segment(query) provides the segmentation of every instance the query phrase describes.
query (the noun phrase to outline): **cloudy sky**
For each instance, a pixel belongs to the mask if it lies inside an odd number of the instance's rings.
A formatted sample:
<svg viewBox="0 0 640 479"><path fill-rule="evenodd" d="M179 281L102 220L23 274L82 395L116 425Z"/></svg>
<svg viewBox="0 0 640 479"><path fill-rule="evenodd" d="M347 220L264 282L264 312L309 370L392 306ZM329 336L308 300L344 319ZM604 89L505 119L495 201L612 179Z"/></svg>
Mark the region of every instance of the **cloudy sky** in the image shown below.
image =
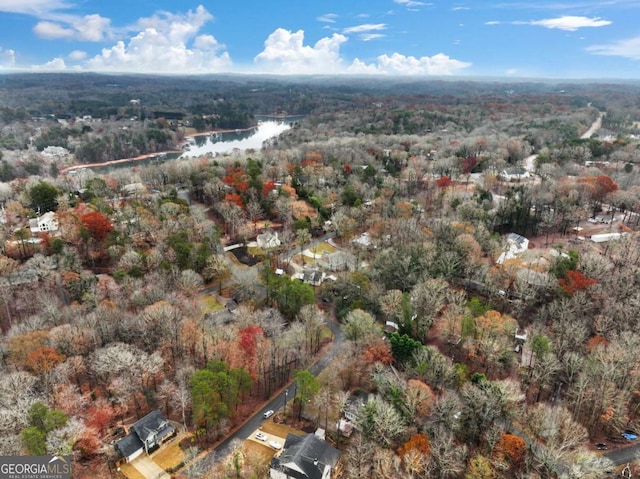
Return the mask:
<svg viewBox="0 0 640 479"><path fill-rule="evenodd" d="M346 74L491 76L565 78L640 78L640 0L449 0L445 1L387 0L221 0L205 2L145 0L0 0L0 72L77 70L107 72L170 73L211 73Z"/></svg>

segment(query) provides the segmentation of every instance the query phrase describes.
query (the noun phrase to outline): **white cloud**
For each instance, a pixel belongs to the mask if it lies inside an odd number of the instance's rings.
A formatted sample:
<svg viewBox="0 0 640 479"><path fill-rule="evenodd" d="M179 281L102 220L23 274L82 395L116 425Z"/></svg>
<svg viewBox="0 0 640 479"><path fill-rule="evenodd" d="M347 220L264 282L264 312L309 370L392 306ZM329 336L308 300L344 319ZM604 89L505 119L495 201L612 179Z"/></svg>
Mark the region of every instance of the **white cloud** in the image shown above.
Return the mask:
<svg viewBox="0 0 640 479"><path fill-rule="evenodd" d="M369 74L373 73L395 75L451 75L471 66L471 63L461 61L453 59L443 53L439 53L430 57L426 56L418 58L411 56L406 56L395 52L392 56L384 55L377 57L376 63L368 65L357 58L347 70L351 73L365 73Z"/></svg>
<svg viewBox="0 0 640 479"><path fill-rule="evenodd" d="M526 22L531 25L540 26L551 29L558 29L568 31L575 31L580 28L593 27L601 27L611 25L611 21L606 20L596 17L591 18L582 16L563 16L557 18L545 19L536 21Z"/></svg>
<svg viewBox="0 0 640 479"><path fill-rule="evenodd" d="M52 60L43 64L37 65L33 65L31 70L42 71L62 71L68 69L63 59L59 57L57 57Z"/></svg>
<svg viewBox="0 0 640 479"><path fill-rule="evenodd" d="M328 23L335 23L338 17L338 15L337 14L329 13L330 14L325 14L318 17L316 19L321 22Z"/></svg>
<svg viewBox="0 0 640 479"><path fill-rule="evenodd" d="M254 63L263 70L262 73L269 72L287 74L313 74L322 73L329 74L341 72L343 66L339 51L341 44L347 42L347 37L337 33L329 37L325 37L316 42L314 46L304 45L304 30L292 32L279 27L264 41L265 47L254 59Z"/></svg>
<svg viewBox="0 0 640 479"><path fill-rule="evenodd" d="M589 46L585 49L592 54L610 56L617 56L636 60L640 60L640 36L627 39L621 40L607 44Z"/></svg>
<svg viewBox="0 0 640 479"><path fill-rule="evenodd" d="M15 67L15 51L11 49L4 49L0 46L0 69L9 69Z"/></svg>
<svg viewBox="0 0 640 479"><path fill-rule="evenodd" d="M452 8L452 11L459 11L466 10L470 10L470 8L469 7L457 6Z"/></svg>
<svg viewBox="0 0 640 479"><path fill-rule="evenodd" d="M70 7L70 5L63 1L57 0L0 0L0 11L5 12L27 14L40 17L43 13Z"/></svg>
<svg viewBox="0 0 640 479"><path fill-rule="evenodd" d="M369 41L384 37L387 36L383 34L371 33L363 33L365 34L361 34L359 38L363 41Z"/></svg>
<svg viewBox="0 0 640 479"><path fill-rule="evenodd" d="M344 34L359 33L384 30L387 28L386 24L382 23L378 24L363 24L355 26L344 28L343 31Z"/></svg>
<svg viewBox="0 0 640 479"><path fill-rule="evenodd" d="M394 2L398 4L403 5L409 8L424 6L429 6L434 4L432 3L427 3L419 1L413 0L394 0Z"/></svg>
<svg viewBox="0 0 640 479"><path fill-rule="evenodd" d="M83 60L87 57L87 53L85 51L79 50L73 50L73 51L69 53L68 58L74 61L79 61Z"/></svg>
<svg viewBox="0 0 640 479"><path fill-rule="evenodd" d="M499 25L503 24L520 25L526 25L541 26L550 29L558 29L566 31L575 31L581 28L594 27L601 27L611 25L612 21L604 20L598 17L591 18L582 16L563 16L561 17L531 21L513 21L509 22L493 21L489 21L485 22L485 25Z"/></svg>
<svg viewBox="0 0 640 479"><path fill-rule="evenodd" d="M215 51L219 50L225 46L221 45L214 36L207 34L203 34L205 35L200 35L195 38L194 43L195 48L207 51Z"/></svg>
<svg viewBox="0 0 640 479"><path fill-rule="evenodd" d="M101 16L97 14L93 14L82 17L69 17L69 22L66 26L59 22L43 21L38 22L33 30L35 34L42 38L49 39L75 39L85 41L100 42L111 36L110 19Z"/></svg>
<svg viewBox="0 0 640 479"><path fill-rule="evenodd" d="M179 74L229 71L232 63L229 55L212 35L197 35L201 28L214 17L200 5L195 11L189 11L185 14L176 14L165 12L146 18L140 19L136 25L143 29L127 41L119 41L111 47L102 49L101 53L88 60L83 68L94 71L169 73Z"/></svg>

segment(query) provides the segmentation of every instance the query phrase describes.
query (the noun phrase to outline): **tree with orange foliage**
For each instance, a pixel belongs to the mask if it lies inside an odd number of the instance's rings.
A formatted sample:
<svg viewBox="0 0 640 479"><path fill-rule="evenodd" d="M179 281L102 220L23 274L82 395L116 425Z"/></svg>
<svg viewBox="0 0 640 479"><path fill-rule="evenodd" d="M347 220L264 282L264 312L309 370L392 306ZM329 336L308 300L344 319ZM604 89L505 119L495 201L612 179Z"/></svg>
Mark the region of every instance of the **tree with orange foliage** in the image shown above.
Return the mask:
<svg viewBox="0 0 640 479"><path fill-rule="evenodd" d="M9 345L10 358L13 363L22 367L28 367L29 355L33 352L44 346L47 338L48 333L45 331L34 331L24 334L15 336L9 340Z"/></svg>
<svg viewBox="0 0 640 479"><path fill-rule="evenodd" d="M571 270L567 272L564 278L558 280L559 284L568 294L572 296L578 291L583 290L596 283L596 279L589 278L582 273L575 270Z"/></svg>
<svg viewBox="0 0 640 479"><path fill-rule="evenodd" d="M363 357L365 361L369 364L382 363L380 364L388 365L393 362L393 357L390 349L387 343L381 340L372 344L365 348L363 352Z"/></svg>
<svg viewBox="0 0 640 479"><path fill-rule="evenodd" d="M91 431L85 430L78 439L73 446L73 450L78 452L80 459L88 461L94 458L99 452L103 445L99 438Z"/></svg>
<svg viewBox="0 0 640 479"><path fill-rule="evenodd" d="M28 355L27 362L27 367L33 372L41 376L45 384L45 389L48 388L49 375L55 368L59 364L63 362L66 358L66 356L57 352L53 347L43 346L33 351Z"/></svg>
<svg viewBox="0 0 640 479"><path fill-rule="evenodd" d="M65 360L66 356L57 352L53 347L43 346L29 353L26 366L33 372L37 374L46 374L51 372L57 365Z"/></svg>
<svg viewBox="0 0 640 479"><path fill-rule="evenodd" d="M418 433L413 436L398 449L398 454L401 458L406 468L408 468L414 471L419 472L421 460L420 459L430 454L430 443L428 438L424 434Z"/></svg>
<svg viewBox="0 0 640 479"><path fill-rule="evenodd" d="M524 440L518 436L508 433L503 433L494 449L494 454L503 456L505 459L509 459L512 465L518 465L522 459L526 450L526 444Z"/></svg>
<svg viewBox="0 0 640 479"><path fill-rule="evenodd" d="M235 204L241 208L244 209L244 203L242 198L239 194L235 193L229 193L225 195L225 201Z"/></svg>

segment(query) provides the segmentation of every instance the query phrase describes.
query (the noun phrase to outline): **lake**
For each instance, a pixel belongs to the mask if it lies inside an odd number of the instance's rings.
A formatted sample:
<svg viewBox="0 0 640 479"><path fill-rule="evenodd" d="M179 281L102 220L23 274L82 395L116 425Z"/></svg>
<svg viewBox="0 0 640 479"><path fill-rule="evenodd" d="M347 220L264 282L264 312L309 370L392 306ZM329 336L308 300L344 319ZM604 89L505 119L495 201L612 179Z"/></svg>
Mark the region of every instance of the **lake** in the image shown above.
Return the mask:
<svg viewBox="0 0 640 479"><path fill-rule="evenodd" d="M289 123L284 121L261 121L256 128L245 130L238 130L231 132L216 133L194 136L190 146L189 150L182 154L182 158L203 156L208 154L212 155L230 153L235 150L260 149L265 141L271 138L276 137L291 127Z"/></svg>
<svg viewBox="0 0 640 479"><path fill-rule="evenodd" d="M84 166L100 173L107 173L116 168L126 168L134 166L145 166L182 158L196 157L210 154L211 155L230 153L237 150L260 149L264 141L275 137L292 127L286 117L281 121L272 120L260 121L254 129L220 132L199 135L192 137L190 149L182 153L159 153L143 159L120 160L106 164Z"/></svg>

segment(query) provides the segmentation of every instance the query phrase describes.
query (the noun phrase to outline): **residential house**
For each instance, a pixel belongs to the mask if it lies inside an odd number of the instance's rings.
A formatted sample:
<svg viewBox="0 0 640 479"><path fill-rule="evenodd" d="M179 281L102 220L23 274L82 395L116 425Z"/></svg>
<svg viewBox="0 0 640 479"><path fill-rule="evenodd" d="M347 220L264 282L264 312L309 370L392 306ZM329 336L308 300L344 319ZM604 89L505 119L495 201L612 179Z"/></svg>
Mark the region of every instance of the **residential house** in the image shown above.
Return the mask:
<svg viewBox="0 0 640 479"><path fill-rule="evenodd" d="M52 212L48 212L34 219L29 219L29 225L32 235L37 235L42 232L54 232L58 230L59 226L57 217L56 213Z"/></svg>
<svg viewBox="0 0 640 479"><path fill-rule="evenodd" d="M279 247L281 243L277 232L273 233L269 231L264 232L264 233L257 235L256 242L257 240L257 246L262 249L271 249Z"/></svg>
<svg viewBox="0 0 640 479"><path fill-rule="evenodd" d="M627 234L625 233L606 233L602 234L596 234L592 235L589 237L592 242L597 243L607 242L613 240L617 240L621 238Z"/></svg>
<svg viewBox="0 0 640 479"><path fill-rule="evenodd" d="M361 394L354 394L349 396L344 407L343 414L344 417L340 419L336 427L338 432L344 436L349 437L355 427L355 422L357 421L359 412L368 400L370 396L366 393Z"/></svg>
<svg viewBox="0 0 640 479"><path fill-rule="evenodd" d="M129 427L129 434L115 443L115 448L128 463L145 452L149 453L156 449L164 442L176 435L176 429L164 416L159 409L150 413Z"/></svg>
<svg viewBox="0 0 640 479"><path fill-rule="evenodd" d="M336 252L324 254L319 261L320 266L331 271L345 271L347 270L351 271L355 270L356 262L356 258L352 255L344 251L334 251Z"/></svg>
<svg viewBox="0 0 640 479"><path fill-rule="evenodd" d="M338 462L341 452L314 434L308 434L304 436L299 436L288 434L281 454L271 459L269 478L274 479L329 479Z"/></svg>
<svg viewBox="0 0 640 479"><path fill-rule="evenodd" d="M530 174L525 168L519 167L511 167L513 168L508 168L501 171L499 175L500 179L504 181L521 181L519 180L530 178Z"/></svg>
<svg viewBox="0 0 640 479"><path fill-rule="evenodd" d="M519 254L523 253L528 250L529 242L527 238L515 233L510 233L506 238L506 250L502 253L497 261L498 264L502 264L506 260L515 258Z"/></svg>
<svg viewBox="0 0 640 479"><path fill-rule="evenodd" d="M304 283L314 285L312 286L317 286L321 285L324 279L324 273L318 269L305 269L303 273L302 279Z"/></svg>

